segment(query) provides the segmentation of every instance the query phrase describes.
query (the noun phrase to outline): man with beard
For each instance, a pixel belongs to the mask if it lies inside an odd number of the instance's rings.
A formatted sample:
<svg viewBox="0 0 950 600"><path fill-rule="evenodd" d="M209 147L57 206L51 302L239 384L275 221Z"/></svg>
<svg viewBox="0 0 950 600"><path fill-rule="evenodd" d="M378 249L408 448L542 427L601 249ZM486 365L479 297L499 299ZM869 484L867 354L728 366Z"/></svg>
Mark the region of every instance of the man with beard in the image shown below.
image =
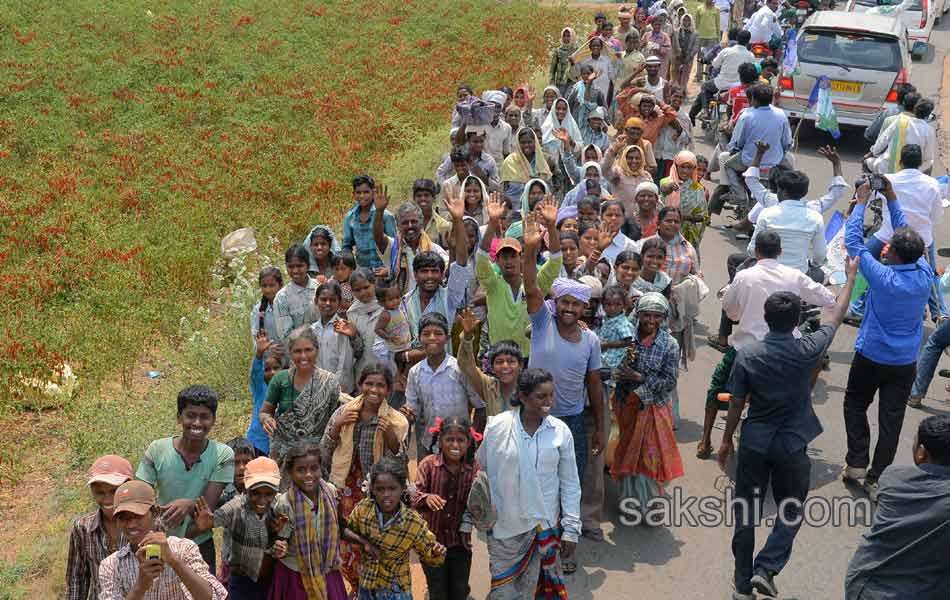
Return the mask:
<svg viewBox="0 0 950 600"><path fill-rule="evenodd" d="M383 217L375 218L373 232L379 257L388 273L387 277L397 282L403 295L410 293L415 289L417 279L414 275L414 260L420 252L433 252L442 259L444 265L449 259L448 253L431 239L423 230L423 209L412 203L404 203L398 207L396 219L398 232L395 239L385 233ZM384 188L377 196L374 201L377 212L383 215L389 203L388 191ZM377 271L377 276L383 274Z"/></svg>
<svg viewBox="0 0 950 600"><path fill-rule="evenodd" d="M542 237L536 215L532 213L525 219L524 240L524 286L528 312L532 324L530 368L545 366L554 376L555 400L551 414L567 424L573 437L579 480L584 481L584 472L588 459L588 437L585 430L584 407L588 398L593 413L594 429L590 445L590 454L596 458L605 447L602 387L599 370L601 365L600 341L595 333L580 326L580 320L591 297L592 289L584 283L564 278L556 278L552 285L553 303L544 302L544 295L537 283L537 256ZM576 563L565 561L564 570L568 574L576 570ZM554 220L545 218L547 230L552 231L556 229Z"/></svg>

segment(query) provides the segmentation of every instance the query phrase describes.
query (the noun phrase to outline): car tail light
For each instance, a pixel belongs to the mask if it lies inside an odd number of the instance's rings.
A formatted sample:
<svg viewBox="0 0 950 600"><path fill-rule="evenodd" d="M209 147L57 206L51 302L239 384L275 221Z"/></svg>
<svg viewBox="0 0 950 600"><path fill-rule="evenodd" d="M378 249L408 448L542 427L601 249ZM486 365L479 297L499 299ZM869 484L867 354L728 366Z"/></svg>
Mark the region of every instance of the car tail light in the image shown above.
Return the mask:
<svg viewBox="0 0 950 600"><path fill-rule="evenodd" d="M802 8L806 9L810 8L810 5L808 1L803 0L799 2L798 1L797 6L798 8Z"/></svg>
<svg viewBox="0 0 950 600"><path fill-rule="evenodd" d="M928 0L923 0L922 5L922 9L920 25L920 29L925 29L928 19L928 11L929 7L928 4Z"/></svg>
<svg viewBox="0 0 950 600"><path fill-rule="evenodd" d="M906 70L902 68L899 72L890 91L886 97L884 102L893 103L897 103L897 88L901 85L907 83L907 79Z"/></svg>
<svg viewBox="0 0 950 600"><path fill-rule="evenodd" d="M781 90L787 91L791 91L794 89L794 85L793 78L789 76L784 76L779 79L779 86Z"/></svg>

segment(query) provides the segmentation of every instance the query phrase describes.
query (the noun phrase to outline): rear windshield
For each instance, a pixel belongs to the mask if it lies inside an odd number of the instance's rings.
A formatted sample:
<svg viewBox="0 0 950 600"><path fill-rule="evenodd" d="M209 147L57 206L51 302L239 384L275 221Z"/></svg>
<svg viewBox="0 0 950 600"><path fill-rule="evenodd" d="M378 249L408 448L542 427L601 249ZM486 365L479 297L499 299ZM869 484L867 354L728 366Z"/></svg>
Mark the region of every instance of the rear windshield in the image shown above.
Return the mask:
<svg viewBox="0 0 950 600"><path fill-rule="evenodd" d="M902 0L855 0L857 4L867 7L886 6L895 6L901 4ZM923 0L910 0L909 4L905 10L922 12L923 8Z"/></svg>
<svg viewBox="0 0 950 600"><path fill-rule="evenodd" d="M807 29L802 36L798 45L799 62L839 65L851 68L898 72L901 68L901 50L898 42L895 38L865 33L812 29Z"/></svg>

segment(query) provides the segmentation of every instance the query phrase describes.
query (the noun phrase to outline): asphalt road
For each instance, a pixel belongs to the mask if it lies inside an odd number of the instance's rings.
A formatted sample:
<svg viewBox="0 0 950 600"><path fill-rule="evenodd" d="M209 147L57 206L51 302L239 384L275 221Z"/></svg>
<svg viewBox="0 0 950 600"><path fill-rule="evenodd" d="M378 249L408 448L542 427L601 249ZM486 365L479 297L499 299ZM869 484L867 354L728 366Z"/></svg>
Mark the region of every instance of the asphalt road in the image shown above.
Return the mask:
<svg viewBox="0 0 950 600"><path fill-rule="evenodd" d="M583 538L578 547L579 570L568 578L570 599L605 599L641 597L687 599L721 599L730 598L733 567L730 526L704 526L686 522L670 527L620 526L615 501L609 498L604 527L606 542L595 543ZM846 449L842 404L856 330L843 325L831 348L831 371L821 374L812 399L825 431L808 450L812 461L810 496L831 499L865 498L862 490L845 486L840 478ZM790 562L776 580L782 598L821 600L843 597L843 581L847 565L866 527L845 525L805 526L800 530ZM696 460L695 448L701 432L705 394L712 370L722 355L698 340L697 358L678 379L683 421L677 433L686 474L669 487L671 494L677 487L684 496L721 498L727 481L715 460ZM950 15L946 16L931 40L935 47L920 61L914 63L910 80L940 107L939 95L945 56L950 44ZM714 291L726 283L725 258L747 243L735 241L716 216L702 243L703 271L708 287ZM812 178L812 198L820 194L831 179L830 165L814 151L832 138L808 125L802 128L796 164ZM950 403L943 379L936 378L922 410L907 409L896 462L911 463L911 443L919 421L929 415L950 412ZM845 129L837 145L844 161L845 179L852 181L860 175L860 158L867 149L860 129ZM485 598L489 588L488 562L484 542L477 541L471 579L473 598ZM697 336L701 339L717 330L721 306L713 293L703 302ZM950 219L938 227L936 240L950 240ZM768 531L761 526L756 533L757 549L763 544ZM718 447L722 431L721 420L713 434L714 447ZM876 403L870 412L872 431L876 439ZM700 143L696 151L710 157L712 149ZM928 321L925 335L933 332ZM942 366L950 366L950 360L944 358ZM816 506L816 519L822 510ZM934 174L945 172L941 166Z"/></svg>

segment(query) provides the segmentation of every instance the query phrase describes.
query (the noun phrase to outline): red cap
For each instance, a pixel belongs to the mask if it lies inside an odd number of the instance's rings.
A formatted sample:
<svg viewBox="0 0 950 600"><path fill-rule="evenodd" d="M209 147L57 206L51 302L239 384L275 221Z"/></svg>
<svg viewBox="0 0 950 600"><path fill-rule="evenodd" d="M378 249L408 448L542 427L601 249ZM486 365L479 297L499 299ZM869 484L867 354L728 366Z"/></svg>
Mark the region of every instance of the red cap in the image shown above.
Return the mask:
<svg viewBox="0 0 950 600"><path fill-rule="evenodd" d="M133 479L134 475L132 467L128 460L120 456L114 455L106 455L97 459L90 468L88 474L88 484L100 482L115 486L119 486L129 480Z"/></svg>

